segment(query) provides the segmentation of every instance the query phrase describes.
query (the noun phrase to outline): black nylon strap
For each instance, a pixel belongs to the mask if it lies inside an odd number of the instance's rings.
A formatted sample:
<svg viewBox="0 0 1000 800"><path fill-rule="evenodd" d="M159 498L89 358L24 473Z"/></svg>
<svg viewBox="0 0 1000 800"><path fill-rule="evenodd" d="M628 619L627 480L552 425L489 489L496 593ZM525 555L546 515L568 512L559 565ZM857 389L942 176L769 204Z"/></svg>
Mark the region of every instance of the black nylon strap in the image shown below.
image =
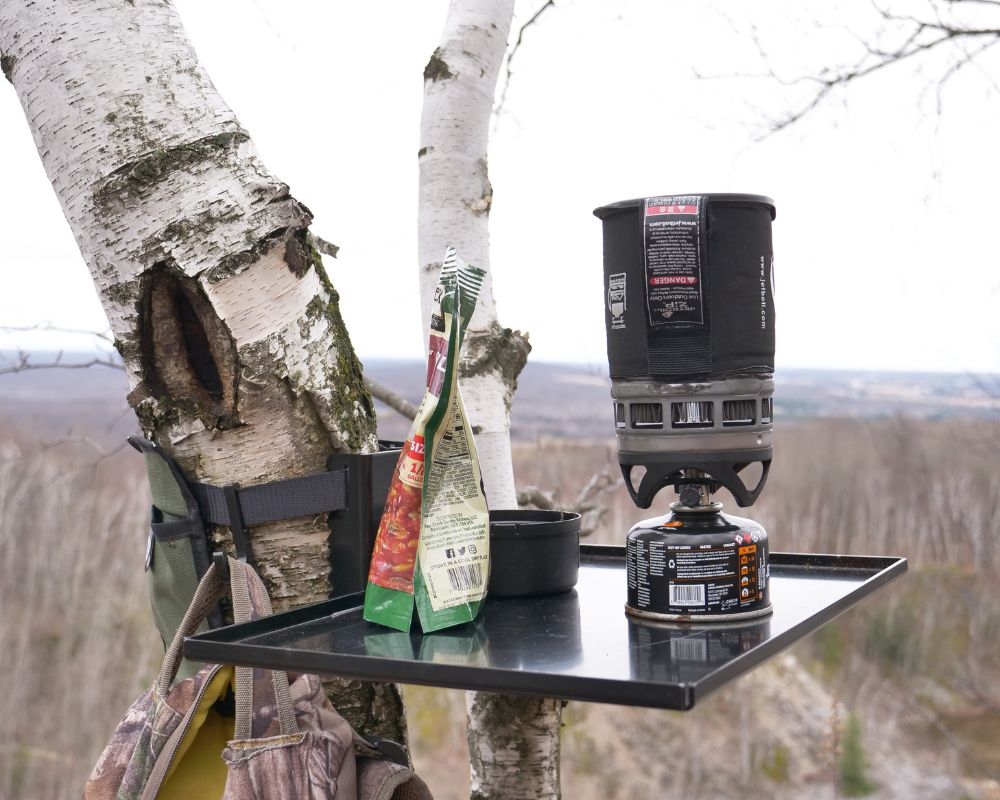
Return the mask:
<svg viewBox="0 0 1000 800"><path fill-rule="evenodd" d="M244 526L253 526L289 518L314 515L345 509L347 505L347 469L343 469L239 488L236 493ZM204 521L213 524L230 526L231 520L225 495L225 488L191 481L188 485L198 502Z"/></svg>
<svg viewBox="0 0 1000 800"><path fill-rule="evenodd" d="M677 376L708 377L712 370L711 334L706 331L676 331L653 329L647 332L648 348L648 371L650 375L676 379Z"/></svg>

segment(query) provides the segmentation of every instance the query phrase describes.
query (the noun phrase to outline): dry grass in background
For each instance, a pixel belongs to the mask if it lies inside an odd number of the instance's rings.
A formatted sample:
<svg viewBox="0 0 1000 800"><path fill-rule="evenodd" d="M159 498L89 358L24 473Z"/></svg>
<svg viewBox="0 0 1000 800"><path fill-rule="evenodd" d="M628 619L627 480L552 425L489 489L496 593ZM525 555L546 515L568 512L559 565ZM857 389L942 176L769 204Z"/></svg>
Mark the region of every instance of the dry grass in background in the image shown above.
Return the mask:
<svg viewBox="0 0 1000 800"><path fill-rule="evenodd" d="M827 419L778 426L775 465L761 499L752 509L741 510L729 499L726 510L764 523L774 550L907 556L911 573L792 649L795 660L777 659L685 713L573 703L565 713L563 795L577 800L645 797L732 798L748 796L817 798L843 796L838 785L849 712L856 711L870 775L879 798L1000 798L1000 587L996 580L1000 559L996 540L1000 527L1000 424L959 419L938 422L894 418L876 421ZM459 800L469 795L460 732L463 703L461 692L413 688L407 695L438 711L410 718L418 766L428 773L440 800ZM613 443L555 439L515 444L517 483L556 490L557 501L568 505L595 471L617 464ZM635 508L623 488L607 498L605 523L586 541L621 545L634 522L665 511L672 494L667 488L648 511ZM442 743L425 751L424 743L437 739Z"/></svg>
<svg viewBox="0 0 1000 800"><path fill-rule="evenodd" d="M685 714L571 703L564 731L563 793L574 800L654 797L834 797L848 710L857 711L876 797L992 797L988 777L1000 775L1000 592L996 538L1000 523L999 425L972 421L923 422L893 419L875 422L845 420L806 422L779 427L774 471L760 503L747 513L769 528L773 549L904 555L912 559L909 576L795 648L796 659L778 659ZM74 798L123 709L152 678L162 654L148 612L143 569L147 501L140 458L127 449L99 461L90 447L71 444L39 452L45 432L0 430L0 686L0 800ZM462 692L407 687L414 757L440 800L468 797ZM594 472L615 462L613 444L552 440L514 445L518 482L553 490L567 503ZM608 498L608 515L592 542L621 543L630 524L651 513L634 509L623 489Z"/></svg>
<svg viewBox="0 0 1000 800"><path fill-rule="evenodd" d="M67 446L41 453L10 437L0 438L0 677L0 798L42 800L80 796L85 778L118 719L155 675L160 648L145 598L143 527L149 510L143 465L123 452L95 465L92 449Z"/></svg>

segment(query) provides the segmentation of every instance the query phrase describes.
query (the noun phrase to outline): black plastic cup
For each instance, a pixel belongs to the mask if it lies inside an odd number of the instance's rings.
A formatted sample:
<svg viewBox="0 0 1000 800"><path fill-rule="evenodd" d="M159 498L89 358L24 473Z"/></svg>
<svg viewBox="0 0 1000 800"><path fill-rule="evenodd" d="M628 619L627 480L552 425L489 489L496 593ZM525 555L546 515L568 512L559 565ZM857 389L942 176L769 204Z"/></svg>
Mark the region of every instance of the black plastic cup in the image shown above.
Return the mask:
<svg viewBox="0 0 1000 800"><path fill-rule="evenodd" d="M580 514L573 512L541 510L490 510L491 571L488 589L488 597L521 597L559 593L572 589L577 583L580 559L579 539L581 524Z"/></svg>

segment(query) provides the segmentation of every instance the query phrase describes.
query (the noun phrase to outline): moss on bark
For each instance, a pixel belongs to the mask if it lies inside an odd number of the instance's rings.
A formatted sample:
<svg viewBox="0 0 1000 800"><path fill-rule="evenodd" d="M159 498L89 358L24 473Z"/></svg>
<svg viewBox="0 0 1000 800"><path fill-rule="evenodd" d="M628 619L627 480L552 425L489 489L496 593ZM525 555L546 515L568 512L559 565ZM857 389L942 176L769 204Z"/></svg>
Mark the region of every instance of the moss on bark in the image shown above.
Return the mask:
<svg viewBox="0 0 1000 800"><path fill-rule="evenodd" d="M363 452L374 435L376 427L376 414L371 397L364 385L362 365L355 352L339 307L340 297L324 268L320 254L305 239L303 243L310 253L310 265L314 268L329 298L325 303L318 295L307 307L305 316L306 320L322 317L329 326L333 344L332 361L330 365L330 379L342 390L334 394L333 414L344 421L344 449L349 452Z"/></svg>
<svg viewBox="0 0 1000 800"><path fill-rule="evenodd" d="M318 296L311 301L299 325L310 326L321 319L330 327L332 344L326 349L325 382L338 387L338 391L330 393L324 398L331 414L339 422L336 434L339 449L348 452L365 452L375 433L376 416L370 395L364 387L362 366L353 349L340 312L338 294L330 287L327 291L331 299L327 301Z"/></svg>

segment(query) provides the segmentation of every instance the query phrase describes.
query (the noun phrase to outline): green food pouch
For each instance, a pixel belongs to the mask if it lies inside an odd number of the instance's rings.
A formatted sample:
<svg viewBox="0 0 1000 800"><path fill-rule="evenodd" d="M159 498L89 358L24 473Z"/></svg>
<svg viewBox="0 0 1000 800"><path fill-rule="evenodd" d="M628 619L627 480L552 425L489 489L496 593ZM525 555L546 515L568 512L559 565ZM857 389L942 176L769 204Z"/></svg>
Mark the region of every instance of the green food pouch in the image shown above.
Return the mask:
<svg viewBox="0 0 1000 800"><path fill-rule="evenodd" d="M365 597L364 619L408 632L416 606L423 631L437 630L473 620L484 595L489 563L489 520L471 428L467 420L458 386L458 360L464 333L473 314L485 271L459 261L453 248L447 250L430 319L426 392L404 446L390 488L374 546Z"/></svg>

